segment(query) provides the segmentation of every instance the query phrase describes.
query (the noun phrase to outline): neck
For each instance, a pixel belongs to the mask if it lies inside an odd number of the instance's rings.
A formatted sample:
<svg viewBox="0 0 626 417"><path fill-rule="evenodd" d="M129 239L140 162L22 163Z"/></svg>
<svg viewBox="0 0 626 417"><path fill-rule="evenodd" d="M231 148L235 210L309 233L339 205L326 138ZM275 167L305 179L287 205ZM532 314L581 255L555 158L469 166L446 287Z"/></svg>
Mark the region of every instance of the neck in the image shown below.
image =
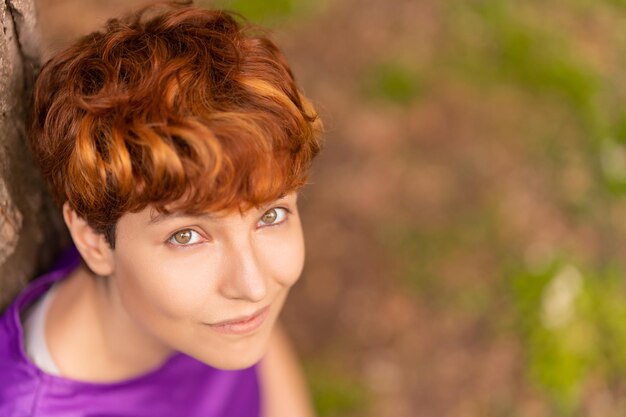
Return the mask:
<svg viewBox="0 0 626 417"><path fill-rule="evenodd" d="M45 328L46 338L51 354L63 376L74 379L95 382L108 382L124 380L143 374L157 368L173 353L171 349L147 333L128 314L110 277L97 277L86 266L82 265L62 282L50 307Z"/></svg>

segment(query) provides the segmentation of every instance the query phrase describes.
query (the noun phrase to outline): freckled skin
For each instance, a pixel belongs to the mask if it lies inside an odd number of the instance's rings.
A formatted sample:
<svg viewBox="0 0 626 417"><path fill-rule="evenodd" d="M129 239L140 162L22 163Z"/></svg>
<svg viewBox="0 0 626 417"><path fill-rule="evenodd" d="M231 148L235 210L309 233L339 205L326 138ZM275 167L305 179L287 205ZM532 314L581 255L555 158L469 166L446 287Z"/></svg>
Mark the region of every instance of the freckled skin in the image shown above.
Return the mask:
<svg viewBox="0 0 626 417"><path fill-rule="evenodd" d="M247 367L258 361L265 352L270 333L290 288L299 278L304 263L304 244L294 193L268 207L284 207L291 212L282 223L274 225L258 224L265 210L252 210L245 213L233 212L209 218L197 217L175 217L150 225L151 209L125 214L118 223L116 245L113 256L114 271L110 278L128 314L142 330L166 346L185 353L217 368L232 369ZM230 335L217 333L207 325L249 315L268 305L271 312L259 330L247 335ZM199 243L176 246L167 241L172 235L181 229L191 229L197 232Z"/></svg>

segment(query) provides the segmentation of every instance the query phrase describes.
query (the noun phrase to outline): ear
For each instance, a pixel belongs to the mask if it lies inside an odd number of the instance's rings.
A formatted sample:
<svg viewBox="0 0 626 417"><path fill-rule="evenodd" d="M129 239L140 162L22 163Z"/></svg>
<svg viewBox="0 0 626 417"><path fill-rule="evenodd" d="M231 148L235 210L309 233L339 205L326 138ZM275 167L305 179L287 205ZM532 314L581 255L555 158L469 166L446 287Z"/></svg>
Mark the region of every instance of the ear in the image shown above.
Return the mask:
<svg viewBox="0 0 626 417"><path fill-rule="evenodd" d="M106 276L111 275L114 269L114 262L113 251L103 234L97 232L69 206L68 201L63 204L63 216L75 245L89 268L96 274L102 276Z"/></svg>

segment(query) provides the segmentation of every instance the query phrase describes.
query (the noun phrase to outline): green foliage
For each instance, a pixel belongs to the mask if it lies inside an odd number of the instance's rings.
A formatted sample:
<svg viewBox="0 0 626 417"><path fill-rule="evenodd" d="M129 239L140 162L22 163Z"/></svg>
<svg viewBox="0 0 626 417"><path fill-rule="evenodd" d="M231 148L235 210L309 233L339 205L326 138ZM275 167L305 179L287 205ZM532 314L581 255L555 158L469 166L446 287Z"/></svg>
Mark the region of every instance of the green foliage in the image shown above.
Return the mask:
<svg viewBox="0 0 626 417"><path fill-rule="evenodd" d="M626 111L621 110L619 114L615 117L615 121L613 124L613 134L616 140L622 144L626 144Z"/></svg>
<svg viewBox="0 0 626 417"><path fill-rule="evenodd" d="M342 373L336 369L331 369L327 366L318 364L317 366L307 366L307 376L310 383L317 415L321 417L339 417L351 413L367 410L370 394L366 388L361 382Z"/></svg>
<svg viewBox="0 0 626 417"><path fill-rule="evenodd" d="M559 34L542 22L524 16L518 5L504 0L481 0L472 2L454 1L447 6L451 25L456 29L451 35L453 39L452 47L446 51L445 68L458 72L471 83L489 84L493 86L510 86L519 91L538 96L553 96L561 100L561 104L570 106L587 128L595 128L597 114L596 103L601 87L599 75L574 54L567 38Z"/></svg>
<svg viewBox="0 0 626 417"><path fill-rule="evenodd" d="M245 0L231 0L229 1L222 1L225 7L227 7L240 13L248 19L255 22L263 22L286 16L293 12L295 0L267 0L260 2L261 1Z"/></svg>
<svg viewBox="0 0 626 417"><path fill-rule="evenodd" d="M593 281L588 290L588 295L590 300L589 309L590 316L595 326L598 345L598 368L601 369L607 381L626 380L626 287L624 279L624 271L616 268L606 272L601 278Z"/></svg>
<svg viewBox="0 0 626 417"><path fill-rule="evenodd" d="M568 274L575 277L578 272L571 267L566 270L551 268L541 273L530 273L520 274L514 281L514 292L519 312L518 316L529 363L528 374L532 380L547 391L561 411L575 409L581 385L587 375L589 364L589 352L584 343L581 345L577 343L586 339L578 337L582 327L579 316L574 318L579 294L575 283L566 284L560 291L565 292L569 291L569 299L562 303L561 312L558 311L559 293L550 294L548 288ZM549 318L550 303L557 305L552 313L556 318Z"/></svg>
<svg viewBox="0 0 626 417"><path fill-rule="evenodd" d="M512 280L512 291L516 305L518 325L527 357L527 375L531 382L541 388L552 401L555 414L561 416L576 416L579 409L582 390L592 377L600 377L604 380L624 380L626 375L626 295L623 290L624 284L622 271L607 271L602 274L583 273L573 264L562 261L557 261L541 271L523 271Z"/></svg>
<svg viewBox="0 0 626 417"><path fill-rule="evenodd" d="M210 2L205 0L206 5L225 9L237 12L253 23L260 24L266 26L273 26L293 18L297 15L301 15L303 11L310 11L312 6L316 4L310 0L267 0L263 1L247 0L218 0Z"/></svg>
<svg viewBox="0 0 626 417"><path fill-rule="evenodd" d="M602 0L606 3L615 7L619 9L626 10L626 1L624 0Z"/></svg>
<svg viewBox="0 0 626 417"><path fill-rule="evenodd" d="M435 51L431 63L415 72L382 57L378 61L392 63L371 67L364 83L368 96L404 105L424 96L424 85L463 82L473 94L504 93L507 97L522 98L514 103L531 104L529 109L508 109L533 118L534 130L514 152L527 153L526 168L534 172L527 177L541 182L548 208L564 224L575 229L581 224L595 232L591 245L612 249L613 229L609 212L626 193L626 113L623 109L626 95L620 73L613 74L601 65L596 66L577 50L577 38L552 17L560 13L569 18L580 11L566 3L550 2L551 11L544 14L543 2L517 2L500 0L453 0L442 6L447 12L442 27L443 47ZM523 346L525 374L529 383L538 388L552 406L554 416L580 416L584 390L592 380L604 381L611 389L626 385L626 299L624 266L607 268L607 263L621 261L621 253L586 254L585 263L580 252L551 261L539 268L521 264L514 258L529 246L528 235L536 238L542 234L524 231L513 237L499 234L498 199L485 191L485 195L464 195L455 201L456 208L441 215L441 224L382 224L381 239L398 270L401 284L407 284L430 306L443 303L450 309L488 309L499 305L493 288L474 288L470 286L445 287L442 270L455 261L456 253L469 254L488 248L493 261L489 266L507 288L513 310L501 310L501 316L514 315L514 331ZM589 182L578 196L579 206L573 206L562 186L578 169ZM622 0L586 1L589 9L619 10L626 2ZM620 51L608 46L618 62L626 61L623 39ZM463 169L449 167L456 181L463 176ZM569 157L577 160L575 169L565 170ZM574 129L550 129L556 124L574 125ZM565 251L569 243L564 242L555 251ZM505 130L497 140L508 140ZM468 172L467 177L477 178L476 172ZM457 192L466 189L462 185L454 187ZM498 109L489 108L496 118ZM544 116L541 109L553 110ZM552 115L565 115L556 121ZM534 191L518 190L523 194Z"/></svg>
<svg viewBox="0 0 626 417"><path fill-rule="evenodd" d="M391 60L371 67L363 80L365 95L371 98L378 98L402 105L408 104L418 97L421 91L420 81L417 72L407 66Z"/></svg>
<svg viewBox="0 0 626 417"><path fill-rule="evenodd" d="M626 194L626 144L611 138L607 138L602 143L599 154L600 160L600 165L602 170L604 182L608 189L617 195L621 195Z"/></svg>

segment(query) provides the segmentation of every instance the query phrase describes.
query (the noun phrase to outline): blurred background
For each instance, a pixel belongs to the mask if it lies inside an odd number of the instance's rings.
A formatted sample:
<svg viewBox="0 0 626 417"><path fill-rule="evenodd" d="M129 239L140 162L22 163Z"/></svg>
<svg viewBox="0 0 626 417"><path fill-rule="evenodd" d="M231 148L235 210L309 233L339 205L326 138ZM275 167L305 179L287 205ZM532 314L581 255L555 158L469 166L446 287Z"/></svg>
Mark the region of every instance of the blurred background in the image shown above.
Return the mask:
<svg viewBox="0 0 626 417"><path fill-rule="evenodd" d="M626 95L626 0L268 0L196 1L198 5L227 7L273 29L274 37L285 52L302 87L320 111L326 126L326 145L300 202L309 252L305 271L282 316L302 359L320 417L452 416L457 417L626 416L626 293L624 284L626 236ZM146 1L38 0L44 57L76 38L100 27L108 18Z"/></svg>

